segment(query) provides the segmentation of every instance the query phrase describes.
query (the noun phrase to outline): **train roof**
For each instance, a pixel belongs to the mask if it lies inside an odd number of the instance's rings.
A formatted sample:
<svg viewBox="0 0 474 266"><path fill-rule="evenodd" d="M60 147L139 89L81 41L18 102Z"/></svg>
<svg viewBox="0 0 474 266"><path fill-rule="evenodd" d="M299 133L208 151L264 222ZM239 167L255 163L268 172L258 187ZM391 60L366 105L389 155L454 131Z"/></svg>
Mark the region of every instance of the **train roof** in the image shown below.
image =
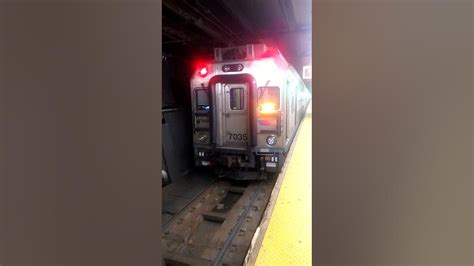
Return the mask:
<svg viewBox="0 0 474 266"><path fill-rule="evenodd" d="M198 69L191 78L191 83L201 84L209 81L210 76L216 75L241 73L248 73L254 76L257 80L261 79L266 81L271 76L281 71L291 71L293 77L300 79L302 78L293 67L291 64L289 64L278 49L261 44L248 44L248 45L220 48L214 48L214 57L212 61L203 62L198 64L197 69ZM223 67L238 67L239 64L242 69L234 70L230 70L227 74ZM206 74L202 76L199 75L199 70L206 67ZM272 80L276 80L281 79L282 75L277 74L278 78L272 78Z"/></svg>

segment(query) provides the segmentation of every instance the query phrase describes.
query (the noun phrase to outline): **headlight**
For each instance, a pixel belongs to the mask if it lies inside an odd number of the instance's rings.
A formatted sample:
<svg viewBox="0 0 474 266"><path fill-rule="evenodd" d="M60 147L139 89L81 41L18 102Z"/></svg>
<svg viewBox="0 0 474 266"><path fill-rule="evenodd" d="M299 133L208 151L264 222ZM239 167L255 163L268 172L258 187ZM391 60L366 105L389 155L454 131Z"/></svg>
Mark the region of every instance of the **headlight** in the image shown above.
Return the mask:
<svg viewBox="0 0 474 266"><path fill-rule="evenodd" d="M267 144L271 146L275 145L277 141L277 137L273 135L269 136L266 139Z"/></svg>
<svg viewBox="0 0 474 266"><path fill-rule="evenodd" d="M197 136L197 137L199 141L199 142L204 143L206 143L208 139L208 135L207 132L199 132Z"/></svg>

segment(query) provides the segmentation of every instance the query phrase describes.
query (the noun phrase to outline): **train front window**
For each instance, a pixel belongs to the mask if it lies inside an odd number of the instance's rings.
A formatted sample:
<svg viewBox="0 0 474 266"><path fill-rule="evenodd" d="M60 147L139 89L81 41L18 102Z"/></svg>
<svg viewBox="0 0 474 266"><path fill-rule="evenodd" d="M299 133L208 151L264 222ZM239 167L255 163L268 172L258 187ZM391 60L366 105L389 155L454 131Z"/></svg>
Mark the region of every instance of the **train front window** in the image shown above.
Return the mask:
<svg viewBox="0 0 474 266"><path fill-rule="evenodd" d="M196 106L198 110L208 110L209 108L209 100L207 91L204 89L197 89L195 90Z"/></svg>
<svg viewBox="0 0 474 266"><path fill-rule="evenodd" d="M273 113L279 110L280 108L280 91L279 87L261 87L259 88L258 89L258 110L262 113Z"/></svg>
<svg viewBox="0 0 474 266"><path fill-rule="evenodd" d="M244 92L243 88L231 88L230 91L230 109L233 110L243 110L244 108Z"/></svg>

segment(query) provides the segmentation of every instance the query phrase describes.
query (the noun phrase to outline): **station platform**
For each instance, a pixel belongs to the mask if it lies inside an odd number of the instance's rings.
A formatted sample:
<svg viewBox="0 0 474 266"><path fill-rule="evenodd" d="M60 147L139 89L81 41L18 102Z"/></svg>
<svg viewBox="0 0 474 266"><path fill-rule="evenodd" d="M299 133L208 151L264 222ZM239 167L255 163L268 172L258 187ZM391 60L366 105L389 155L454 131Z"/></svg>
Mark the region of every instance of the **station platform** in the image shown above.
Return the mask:
<svg viewBox="0 0 474 266"><path fill-rule="evenodd" d="M251 247L245 261L245 265L312 265L312 204L311 200L312 174L311 148L312 126L312 116L310 104L293 143L282 171L278 177L265 214L259 227L253 238Z"/></svg>

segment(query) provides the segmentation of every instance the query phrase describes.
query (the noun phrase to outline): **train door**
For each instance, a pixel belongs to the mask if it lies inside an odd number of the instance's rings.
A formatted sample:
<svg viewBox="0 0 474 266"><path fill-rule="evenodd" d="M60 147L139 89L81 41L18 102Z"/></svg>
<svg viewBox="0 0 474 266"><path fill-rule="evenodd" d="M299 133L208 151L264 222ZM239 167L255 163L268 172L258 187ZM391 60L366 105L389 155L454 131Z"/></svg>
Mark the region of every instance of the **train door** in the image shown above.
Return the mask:
<svg viewBox="0 0 474 266"><path fill-rule="evenodd" d="M250 139L248 126L249 124L249 120L248 94L249 96L248 86L245 82L240 84L224 84L222 91L223 93L223 105L221 109L222 118L221 128L222 126L221 144L226 147L243 148L247 148Z"/></svg>

